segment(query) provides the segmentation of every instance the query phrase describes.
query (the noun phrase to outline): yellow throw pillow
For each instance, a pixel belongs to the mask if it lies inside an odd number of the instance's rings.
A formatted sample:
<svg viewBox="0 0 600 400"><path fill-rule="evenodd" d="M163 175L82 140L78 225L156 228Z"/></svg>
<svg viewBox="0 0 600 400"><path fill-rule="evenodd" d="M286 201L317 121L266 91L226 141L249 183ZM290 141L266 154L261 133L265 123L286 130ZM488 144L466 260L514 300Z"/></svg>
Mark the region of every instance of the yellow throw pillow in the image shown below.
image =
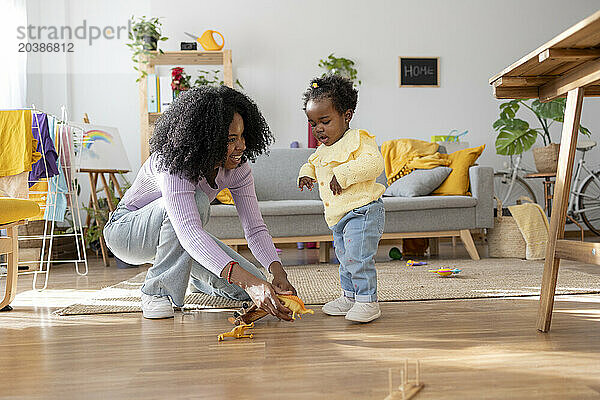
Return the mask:
<svg viewBox="0 0 600 400"><path fill-rule="evenodd" d="M35 201L23 199L11 198L4 198L0 198L0 224L5 224L29 218L39 214L40 213L40 209L38 205Z"/></svg>
<svg viewBox="0 0 600 400"><path fill-rule="evenodd" d="M231 192L226 188L221 191L217 194L216 199L223 204L232 205L234 205L234 201Z"/></svg>
<svg viewBox="0 0 600 400"><path fill-rule="evenodd" d="M471 195L468 191L469 187L469 168L476 162L486 146L484 145L478 147L465 149L457 151L446 156L450 163L448 166L453 169L448 177L431 195Z"/></svg>

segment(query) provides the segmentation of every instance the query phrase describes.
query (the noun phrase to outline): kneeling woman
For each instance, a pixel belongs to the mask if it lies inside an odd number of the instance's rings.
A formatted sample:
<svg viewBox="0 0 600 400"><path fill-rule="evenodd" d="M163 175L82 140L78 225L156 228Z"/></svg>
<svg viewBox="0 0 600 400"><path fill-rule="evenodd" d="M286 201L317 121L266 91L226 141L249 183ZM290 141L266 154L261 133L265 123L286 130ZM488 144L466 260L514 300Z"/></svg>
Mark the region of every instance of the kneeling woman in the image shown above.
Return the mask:
<svg viewBox="0 0 600 400"><path fill-rule="evenodd" d="M147 273L141 296L143 315L147 318L165 318L173 316L173 305L183 306L186 289L190 281L193 290L238 300L251 300L264 310L281 319L290 320L291 311L281 303L275 294L295 294L295 290L288 280L258 207L251 170L247 161L253 160L267 149L273 138L266 122L255 104L248 97L231 88L205 86L182 93L158 120L150 144L151 155L142 166L135 180L104 227L104 236L108 247L117 257L130 264L154 263ZM272 284L267 282L261 271L248 261L202 228L208 223L211 202L224 187L230 190L251 251L258 261L274 275Z"/></svg>

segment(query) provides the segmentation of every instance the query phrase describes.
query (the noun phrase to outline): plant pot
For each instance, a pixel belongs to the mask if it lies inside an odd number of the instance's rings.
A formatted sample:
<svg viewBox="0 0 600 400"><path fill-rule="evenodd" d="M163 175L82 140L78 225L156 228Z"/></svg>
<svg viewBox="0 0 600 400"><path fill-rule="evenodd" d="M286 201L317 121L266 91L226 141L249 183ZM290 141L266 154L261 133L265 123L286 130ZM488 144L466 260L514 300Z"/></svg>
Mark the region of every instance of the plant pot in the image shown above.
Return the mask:
<svg viewBox="0 0 600 400"><path fill-rule="evenodd" d="M142 39L144 42L144 49L147 50L152 51L156 51L157 49L157 38L152 36L147 35L143 35Z"/></svg>
<svg viewBox="0 0 600 400"><path fill-rule="evenodd" d="M555 143L551 143L550 145L544 147L532 149L536 168L540 173L555 173L557 170L559 153L560 149L560 145Z"/></svg>

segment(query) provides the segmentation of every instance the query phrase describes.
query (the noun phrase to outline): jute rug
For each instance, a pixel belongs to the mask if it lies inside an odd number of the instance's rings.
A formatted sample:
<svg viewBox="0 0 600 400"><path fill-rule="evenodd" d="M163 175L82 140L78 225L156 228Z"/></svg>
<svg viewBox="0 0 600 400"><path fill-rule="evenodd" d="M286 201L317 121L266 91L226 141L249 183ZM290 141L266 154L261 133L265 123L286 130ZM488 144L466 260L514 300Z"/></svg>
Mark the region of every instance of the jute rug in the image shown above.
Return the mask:
<svg viewBox="0 0 600 400"><path fill-rule="evenodd" d="M544 261L528 261L517 259L483 259L478 261L468 260L437 260L429 261L429 265L408 267L404 261L377 262L378 280L378 295L380 301L403 301L461 299L539 295ZM140 312L140 288L144 282L145 271L130 279L100 290L90 298L56 311L55 314L63 316L72 315L132 312ZM290 281L306 304L320 305L339 296L341 289L339 283L338 266L331 264L292 266L285 267ZM577 263L562 261L559 274L557 294L571 294L600 293L600 274L588 273L590 270ZM195 293L187 293L185 309L220 308L240 308L242 303L222 298ZM427 271L443 267L460 268L462 272L451 277L444 278Z"/></svg>

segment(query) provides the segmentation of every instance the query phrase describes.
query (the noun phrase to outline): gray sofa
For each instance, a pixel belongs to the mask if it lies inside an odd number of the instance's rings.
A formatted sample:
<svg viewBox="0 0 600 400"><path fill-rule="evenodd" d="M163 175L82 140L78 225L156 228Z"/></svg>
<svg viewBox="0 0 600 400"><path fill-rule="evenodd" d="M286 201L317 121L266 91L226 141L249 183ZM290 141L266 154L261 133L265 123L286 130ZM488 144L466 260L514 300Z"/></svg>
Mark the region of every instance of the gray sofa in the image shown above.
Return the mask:
<svg viewBox="0 0 600 400"><path fill-rule="evenodd" d="M275 243L312 242L321 242L320 251L320 261L329 262L329 250L332 237L323 215L324 209L317 189L300 191L297 187L297 175L302 164L306 162L313 149L271 149L270 154L261 156L251 167L253 172L257 197L262 215ZM480 259L469 229L493 227L493 169L489 167L473 166L469 171L471 196L428 196L408 198L396 197L384 197L386 217L383 239L393 239L423 237L434 238L431 253L437 252L437 238L459 236L472 259ZM211 205L211 217L206 229L231 247L247 243L234 205ZM385 185L385 175L381 174L377 181Z"/></svg>

